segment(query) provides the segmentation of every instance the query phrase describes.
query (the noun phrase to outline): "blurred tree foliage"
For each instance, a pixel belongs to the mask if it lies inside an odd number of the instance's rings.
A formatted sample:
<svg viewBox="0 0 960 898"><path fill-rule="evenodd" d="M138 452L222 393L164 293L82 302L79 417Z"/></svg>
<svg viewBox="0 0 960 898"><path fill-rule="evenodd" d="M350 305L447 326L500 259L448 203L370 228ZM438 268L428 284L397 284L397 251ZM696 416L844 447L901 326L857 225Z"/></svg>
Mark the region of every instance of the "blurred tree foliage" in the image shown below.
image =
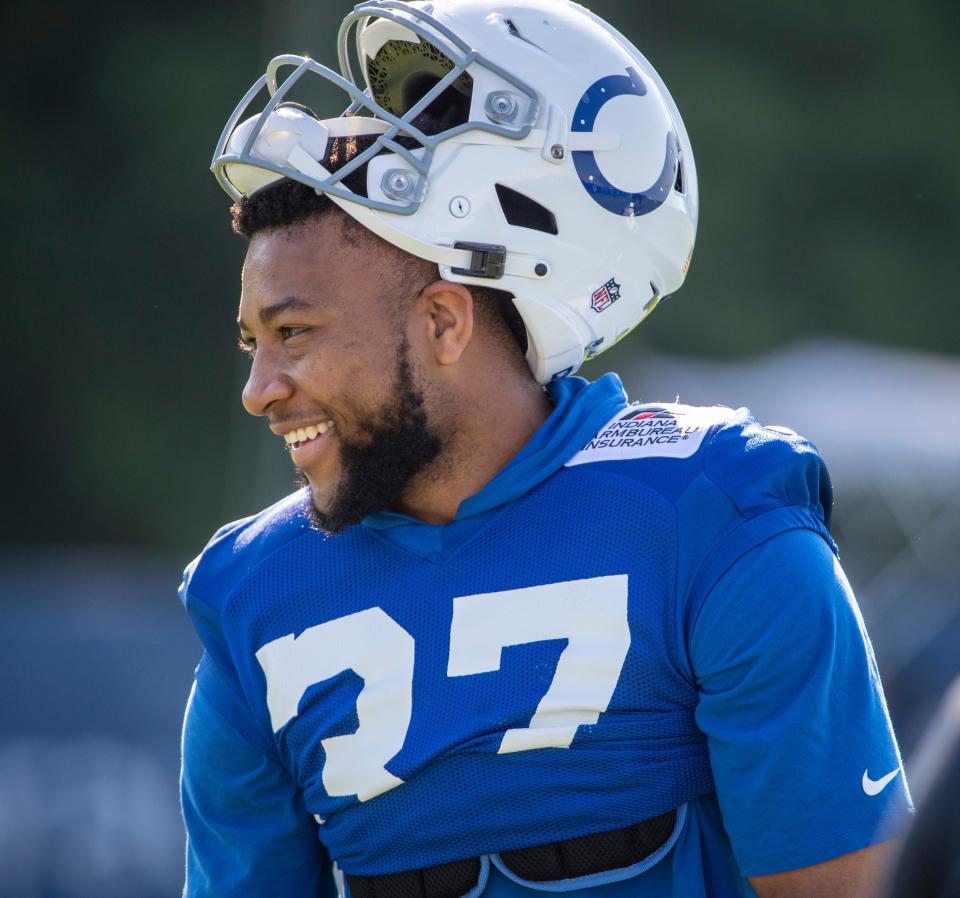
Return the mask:
<svg viewBox="0 0 960 898"><path fill-rule="evenodd" d="M124 542L194 550L223 518L254 511L265 502L258 422L243 423L237 397L244 372L232 348L242 242L228 232L225 199L207 171L210 154L227 114L273 53L303 50L332 65L340 8L331 3L271 2L121 4L12 0L0 12L0 66L7 89L0 152L6 201L4 255L7 373L2 388L9 411L3 541L8 547L40 542ZM621 351L641 351L644 344L681 353L736 355L762 351L803 335L831 333L942 352L960 351L960 314L952 298L958 255L960 18L952 0L917 0L912 4L678 1L669 4L598 0L591 6L630 35L663 74L682 109L696 152L701 188L701 227L690 277L680 297L651 318Z"/></svg>

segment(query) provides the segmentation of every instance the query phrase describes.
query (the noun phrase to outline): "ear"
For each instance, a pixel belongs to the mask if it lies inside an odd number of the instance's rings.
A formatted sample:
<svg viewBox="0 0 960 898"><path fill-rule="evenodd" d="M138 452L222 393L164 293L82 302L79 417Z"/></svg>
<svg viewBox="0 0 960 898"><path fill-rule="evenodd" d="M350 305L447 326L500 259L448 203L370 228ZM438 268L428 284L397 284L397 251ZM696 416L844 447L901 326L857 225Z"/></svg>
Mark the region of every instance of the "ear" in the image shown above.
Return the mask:
<svg viewBox="0 0 960 898"><path fill-rule="evenodd" d="M439 279L423 289L420 300L427 340L434 357L438 365L452 365L459 361L473 335L474 322L473 298L467 286Z"/></svg>

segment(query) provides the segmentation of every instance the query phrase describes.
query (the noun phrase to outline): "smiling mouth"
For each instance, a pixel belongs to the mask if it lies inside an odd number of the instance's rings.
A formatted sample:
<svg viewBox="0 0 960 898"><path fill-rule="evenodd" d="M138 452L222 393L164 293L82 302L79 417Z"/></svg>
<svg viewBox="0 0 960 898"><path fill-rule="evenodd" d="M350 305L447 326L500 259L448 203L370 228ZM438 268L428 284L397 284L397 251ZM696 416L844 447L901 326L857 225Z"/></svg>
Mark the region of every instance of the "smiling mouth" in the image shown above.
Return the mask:
<svg viewBox="0 0 960 898"><path fill-rule="evenodd" d="M283 438L288 449L295 450L300 448L319 438L328 430L333 428L334 424L333 420L329 420L318 424L292 430L284 434Z"/></svg>

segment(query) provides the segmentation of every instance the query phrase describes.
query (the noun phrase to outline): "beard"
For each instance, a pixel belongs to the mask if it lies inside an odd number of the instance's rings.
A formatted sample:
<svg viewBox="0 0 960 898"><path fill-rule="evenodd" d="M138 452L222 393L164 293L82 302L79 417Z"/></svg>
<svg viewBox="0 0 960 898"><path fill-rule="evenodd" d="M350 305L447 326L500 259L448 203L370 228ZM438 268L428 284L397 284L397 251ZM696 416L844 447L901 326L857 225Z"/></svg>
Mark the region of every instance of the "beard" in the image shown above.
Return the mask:
<svg viewBox="0 0 960 898"><path fill-rule="evenodd" d="M311 500L309 513L313 523L327 533L336 534L358 523L372 514L390 509L401 499L414 477L436 459L443 447L442 439L430 425L422 392L417 388L409 358L409 345L405 339L399 344L397 367L392 399L361 423L365 436L363 441L339 438L341 473L338 486L326 509L322 510ZM309 484L307 479L301 472L299 479L301 487Z"/></svg>

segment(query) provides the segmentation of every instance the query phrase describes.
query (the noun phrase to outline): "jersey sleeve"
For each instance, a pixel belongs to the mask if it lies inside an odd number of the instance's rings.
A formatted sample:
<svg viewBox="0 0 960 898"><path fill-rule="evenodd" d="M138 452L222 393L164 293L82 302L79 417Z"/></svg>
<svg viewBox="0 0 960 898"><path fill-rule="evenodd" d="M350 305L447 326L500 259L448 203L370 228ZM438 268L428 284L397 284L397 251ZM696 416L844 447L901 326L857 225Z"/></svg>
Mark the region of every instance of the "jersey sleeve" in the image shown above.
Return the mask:
<svg viewBox="0 0 960 898"><path fill-rule="evenodd" d="M253 898L283 894L334 898L335 889L329 861L317 836L317 824L304 805L302 797L283 766L246 740L195 686L188 705L183 730L181 790L182 808L187 834L185 898L241 895Z"/></svg>
<svg viewBox="0 0 960 898"><path fill-rule="evenodd" d="M825 536L799 522L796 528L779 532L745 552L716 580L702 602L688 634L690 659L701 695L695 718L706 736L722 816L743 876L768 874L816 864L890 837L884 823L909 811L910 800L871 645L852 591Z"/></svg>
<svg viewBox="0 0 960 898"><path fill-rule="evenodd" d="M179 594L204 647L184 722L182 752L181 799L187 837L185 898L242 895L252 898L282 894L333 897L335 891L326 852L318 836L318 825L305 806L301 790L279 759L270 731L255 714L238 672L237 649L224 622L226 607L238 583L257 562L285 540L296 537L300 530L296 525L284 528L273 525L289 520L289 500L258 517L236 522L218 530L199 557L186 568Z"/></svg>

